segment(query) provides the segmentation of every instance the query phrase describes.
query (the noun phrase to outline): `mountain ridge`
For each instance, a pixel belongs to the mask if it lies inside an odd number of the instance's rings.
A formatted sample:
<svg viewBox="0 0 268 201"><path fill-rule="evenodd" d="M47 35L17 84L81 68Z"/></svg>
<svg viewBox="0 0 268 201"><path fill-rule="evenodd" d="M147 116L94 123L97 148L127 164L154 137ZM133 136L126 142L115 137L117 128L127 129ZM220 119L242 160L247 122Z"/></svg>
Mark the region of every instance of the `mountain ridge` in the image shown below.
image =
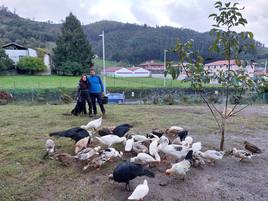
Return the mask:
<svg viewBox="0 0 268 201"><path fill-rule="evenodd" d="M163 60L163 50L174 47L177 39L180 39L183 43L190 39L194 40L193 49L199 51L206 60L211 60L222 59L221 55L209 52L209 47L212 43L213 40L209 34L209 32L200 32L186 28L179 28L168 26L160 26L152 27L145 24L141 25L105 20L100 21L85 25L82 25L83 29L87 36L88 41L92 46L93 51L98 55L102 56L102 44L101 37L98 36L104 29L105 35L106 58L112 60L119 61L123 61L130 64L137 64L144 61L154 59L159 60ZM9 11L7 7L2 6L0 9L0 45L10 42L15 42L30 47L41 47L46 49L51 52L53 47L54 47L57 36L60 32L61 24L54 24L49 21L47 22L40 22L20 17L20 16ZM256 50L242 56L244 58L257 59L260 57L267 56L267 48L264 48L262 43L256 41ZM170 59L175 59L176 55L168 53L167 58Z"/></svg>

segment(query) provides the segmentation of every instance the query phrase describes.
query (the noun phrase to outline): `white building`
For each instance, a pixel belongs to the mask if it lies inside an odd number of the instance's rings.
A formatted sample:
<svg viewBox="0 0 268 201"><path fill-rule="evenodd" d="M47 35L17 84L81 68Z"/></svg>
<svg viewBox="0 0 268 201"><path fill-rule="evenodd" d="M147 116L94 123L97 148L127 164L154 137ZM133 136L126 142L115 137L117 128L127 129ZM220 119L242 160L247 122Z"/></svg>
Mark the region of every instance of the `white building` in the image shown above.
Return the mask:
<svg viewBox="0 0 268 201"><path fill-rule="evenodd" d="M9 43L1 47L5 50L5 52L9 57L10 59L14 61L15 64L17 64L21 58L26 57L38 57L38 51L34 49L25 47L16 43L12 42L13 43ZM39 73L48 75L51 74L51 61L50 56L48 53L44 53L43 60L44 64L48 67L47 68L44 72Z"/></svg>
<svg viewBox="0 0 268 201"><path fill-rule="evenodd" d="M121 67L107 67L105 72L107 76L118 77L150 77L151 75L150 71L147 70L142 68L136 67L127 68ZM104 74L104 72L101 73Z"/></svg>

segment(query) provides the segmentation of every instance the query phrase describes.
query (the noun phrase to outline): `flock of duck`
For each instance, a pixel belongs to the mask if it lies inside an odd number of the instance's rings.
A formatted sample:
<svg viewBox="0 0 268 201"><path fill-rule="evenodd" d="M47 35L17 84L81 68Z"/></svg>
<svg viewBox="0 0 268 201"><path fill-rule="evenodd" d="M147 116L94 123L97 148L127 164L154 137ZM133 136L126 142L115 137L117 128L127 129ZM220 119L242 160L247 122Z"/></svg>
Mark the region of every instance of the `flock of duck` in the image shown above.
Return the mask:
<svg viewBox="0 0 268 201"><path fill-rule="evenodd" d="M90 167L100 168L105 163L115 158L122 158L123 154L132 153L136 155L128 160L122 160L115 168L113 172L108 178L114 181L121 183L125 183L125 190L130 191L129 181L140 176L154 177L154 173L148 169L154 164L158 164L164 161L167 162L175 161L168 170L167 168L164 174L180 177L183 179L192 166L196 167L204 165L206 162L214 165L216 161L220 160L224 157L224 152L215 150L211 150L201 151L202 147L201 142L194 142L192 137L188 135L188 131L178 126L173 126L167 129L165 132L159 129L153 129L151 133L146 135L131 134L128 132L133 126L129 124L122 124L115 127L101 128L102 122L102 117L89 122L88 124L62 131L50 133L49 136L65 137L70 138L75 141L74 151L74 155L66 153L58 153L55 150L55 144L52 139L48 139L45 144L46 149L46 153L44 157L49 157L59 161L64 165L68 165L78 160L84 162L83 171ZM241 160L250 160L254 154L261 153L260 149L249 142L245 142L245 150L240 150L235 148L230 152L233 156ZM143 183L139 184L128 198L130 200L142 200L149 193L149 187L146 178ZM112 146L120 143L124 145L124 150L119 151Z"/></svg>

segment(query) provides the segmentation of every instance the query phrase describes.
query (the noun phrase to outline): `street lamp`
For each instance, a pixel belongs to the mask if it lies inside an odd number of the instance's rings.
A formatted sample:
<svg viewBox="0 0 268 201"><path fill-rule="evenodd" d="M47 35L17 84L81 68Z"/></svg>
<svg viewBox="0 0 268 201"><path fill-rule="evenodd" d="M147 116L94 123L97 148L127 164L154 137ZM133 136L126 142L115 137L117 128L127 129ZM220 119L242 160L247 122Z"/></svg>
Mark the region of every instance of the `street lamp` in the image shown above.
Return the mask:
<svg viewBox="0 0 268 201"><path fill-rule="evenodd" d="M102 41L103 55L103 65L104 79L104 92L106 95L106 75L105 60L105 42L104 31L101 32L103 33L98 36L102 37Z"/></svg>
<svg viewBox="0 0 268 201"><path fill-rule="evenodd" d="M169 51L166 49L164 49L164 75L163 73L164 77L164 88L166 85L166 78L165 74L166 68L166 53Z"/></svg>

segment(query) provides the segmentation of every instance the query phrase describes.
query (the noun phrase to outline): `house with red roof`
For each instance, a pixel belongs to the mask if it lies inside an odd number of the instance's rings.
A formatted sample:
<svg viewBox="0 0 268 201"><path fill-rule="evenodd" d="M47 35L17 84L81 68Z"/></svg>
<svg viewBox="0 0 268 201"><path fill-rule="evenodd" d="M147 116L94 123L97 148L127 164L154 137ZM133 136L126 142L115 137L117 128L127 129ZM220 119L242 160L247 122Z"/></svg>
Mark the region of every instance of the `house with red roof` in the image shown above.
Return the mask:
<svg viewBox="0 0 268 201"><path fill-rule="evenodd" d="M156 62L153 60L149 61L147 61L138 65L139 66L145 69L150 71L153 74L163 74L164 72L164 64L162 63Z"/></svg>
<svg viewBox="0 0 268 201"><path fill-rule="evenodd" d="M228 64L229 66L228 60L221 60L217 61L205 64L205 70L209 71L212 74L216 73L216 74L222 71L224 72L228 70ZM244 69L243 68L243 67L236 64L235 60L231 60L230 63L230 69L234 71L238 72ZM252 78L253 76L254 78L255 64L252 65L247 65L245 69L247 74Z"/></svg>

